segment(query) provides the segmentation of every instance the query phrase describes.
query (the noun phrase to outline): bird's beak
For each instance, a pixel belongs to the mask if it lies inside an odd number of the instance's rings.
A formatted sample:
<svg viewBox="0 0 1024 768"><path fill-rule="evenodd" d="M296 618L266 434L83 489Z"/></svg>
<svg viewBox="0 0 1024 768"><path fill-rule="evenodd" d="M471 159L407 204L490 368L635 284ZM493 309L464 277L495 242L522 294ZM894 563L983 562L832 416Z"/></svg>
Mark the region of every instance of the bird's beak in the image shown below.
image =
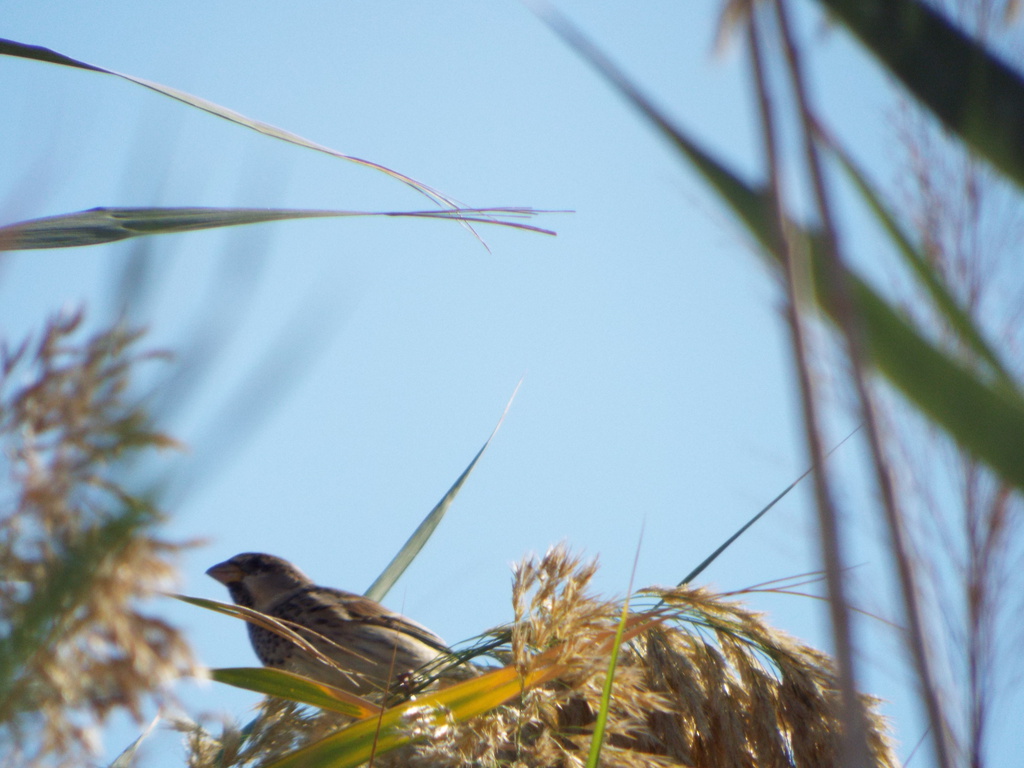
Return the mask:
<svg viewBox="0 0 1024 768"><path fill-rule="evenodd" d="M241 569L236 565L226 561L213 566L206 571L205 573L223 584L227 585L241 581L243 574Z"/></svg>

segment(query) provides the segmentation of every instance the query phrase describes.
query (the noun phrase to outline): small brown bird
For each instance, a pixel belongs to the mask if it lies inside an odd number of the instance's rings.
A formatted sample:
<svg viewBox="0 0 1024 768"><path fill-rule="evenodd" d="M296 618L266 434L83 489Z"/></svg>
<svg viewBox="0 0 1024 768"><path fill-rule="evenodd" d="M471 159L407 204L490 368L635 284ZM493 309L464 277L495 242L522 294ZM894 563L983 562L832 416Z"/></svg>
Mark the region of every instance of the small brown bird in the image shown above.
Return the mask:
<svg viewBox="0 0 1024 768"><path fill-rule="evenodd" d="M253 648L263 665L297 673L362 696L375 692L394 691L403 677L448 652L445 642L425 627L360 595L316 585L299 569L283 558L261 553L243 553L210 568L205 573L226 585L234 603L312 630L313 634L294 629L339 666L340 670L330 667L285 637L250 623L248 629ZM315 635L321 635L333 642L329 643Z"/></svg>

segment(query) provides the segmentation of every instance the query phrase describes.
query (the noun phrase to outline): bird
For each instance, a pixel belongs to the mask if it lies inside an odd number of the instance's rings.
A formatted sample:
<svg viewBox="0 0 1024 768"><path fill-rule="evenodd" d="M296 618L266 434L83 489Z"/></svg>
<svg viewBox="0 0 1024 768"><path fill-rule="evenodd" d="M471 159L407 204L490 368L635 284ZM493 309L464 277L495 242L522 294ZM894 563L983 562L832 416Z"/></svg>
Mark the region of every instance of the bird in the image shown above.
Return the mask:
<svg viewBox="0 0 1024 768"><path fill-rule="evenodd" d="M264 666L293 672L359 696L394 693L399 690L413 672L451 652L444 641L424 626L361 595L318 585L288 560L268 554L250 552L239 554L208 569L205 573L226 586L234 603L284 621L338 666L333 668L289 639L249 621L247 626L252 647Z"/></svg>

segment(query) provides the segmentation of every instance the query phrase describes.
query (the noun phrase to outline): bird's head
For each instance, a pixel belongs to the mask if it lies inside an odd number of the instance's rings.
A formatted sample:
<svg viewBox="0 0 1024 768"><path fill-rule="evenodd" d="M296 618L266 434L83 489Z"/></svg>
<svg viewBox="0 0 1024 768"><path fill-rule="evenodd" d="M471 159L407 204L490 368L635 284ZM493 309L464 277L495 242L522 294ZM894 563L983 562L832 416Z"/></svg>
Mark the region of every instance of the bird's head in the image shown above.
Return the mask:
<svg viewBox="0 0 1024 768"><path fill-rule="evenodd" d="M206 574L227 586L234 603L265 612L276 600L298 588L310 585L311 581L303 572L286 560L275 556L262 553L243 553L207 569Z"/></svg>

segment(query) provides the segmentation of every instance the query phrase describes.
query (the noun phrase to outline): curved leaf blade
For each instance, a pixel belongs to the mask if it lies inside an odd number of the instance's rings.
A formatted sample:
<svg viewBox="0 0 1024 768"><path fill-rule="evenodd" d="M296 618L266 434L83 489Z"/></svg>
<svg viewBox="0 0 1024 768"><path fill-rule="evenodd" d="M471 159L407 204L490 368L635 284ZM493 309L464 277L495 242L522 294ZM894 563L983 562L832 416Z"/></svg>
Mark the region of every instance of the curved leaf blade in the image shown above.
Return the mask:
<svg viewBox="0 0 1024 768"><path fill-rule="evenodd" d="M259 612L241 605L229 604L214 600L177 594L170 594L173 598L189 604L246 621L283 637L293 643L303 651L329 667L340 670L339 666L292 627L299 627L307 634L315 635L319 639L335 645L330 639L318 634L307 628L303 628L293 622L282 620Z"/></svg>
<svg viewBox="0 0 1024 768"><path fill-rule="evenodd" d="M928 340L906 317L859 276L849 271L846 277L855 305L861 316L869 359L915 406L978 459L990 466L1007 482L1024 491L1024 401L1019 388L981 380L973 371ZM546 19L552 28L611 83L676 146L761 246L761 250L780 266L784 255L776 250L772 222L772 204L767 190L750 185L702 148L668 118L632 82L564 18L548 12ZM809 244L818 303L832 319L839 315L838 303L825 284L823 262L827 258L818 232L791 223L794 234Z"/></svg>
<svg viewBox="0 0 1024 768"><path fill-rule="evenodd" d="M41 46L29 45L0 37L0 55L4 55L87 70L118 77L183 103L267 136L379 171L413 188L442 207L457 208L456 202L438 191L405 175L377 163L345 154L275 126L248 117L225 107L177 89L137 77L83 62Z"/></svg>
<svg viewBox="0 0 1024 768"><path fill-rule="evenodd" d="M180 233L217 228L297 219L363 217L397 217L441 219L503 226L551 235L553 231L501 217L528 217L540 212L525 208L464 208L424 211L399 211L377 212L341 210L190 207L99 207L83 211L29 220L0 227L0 250L10 251L92 246L143 236Z"/></svg>

